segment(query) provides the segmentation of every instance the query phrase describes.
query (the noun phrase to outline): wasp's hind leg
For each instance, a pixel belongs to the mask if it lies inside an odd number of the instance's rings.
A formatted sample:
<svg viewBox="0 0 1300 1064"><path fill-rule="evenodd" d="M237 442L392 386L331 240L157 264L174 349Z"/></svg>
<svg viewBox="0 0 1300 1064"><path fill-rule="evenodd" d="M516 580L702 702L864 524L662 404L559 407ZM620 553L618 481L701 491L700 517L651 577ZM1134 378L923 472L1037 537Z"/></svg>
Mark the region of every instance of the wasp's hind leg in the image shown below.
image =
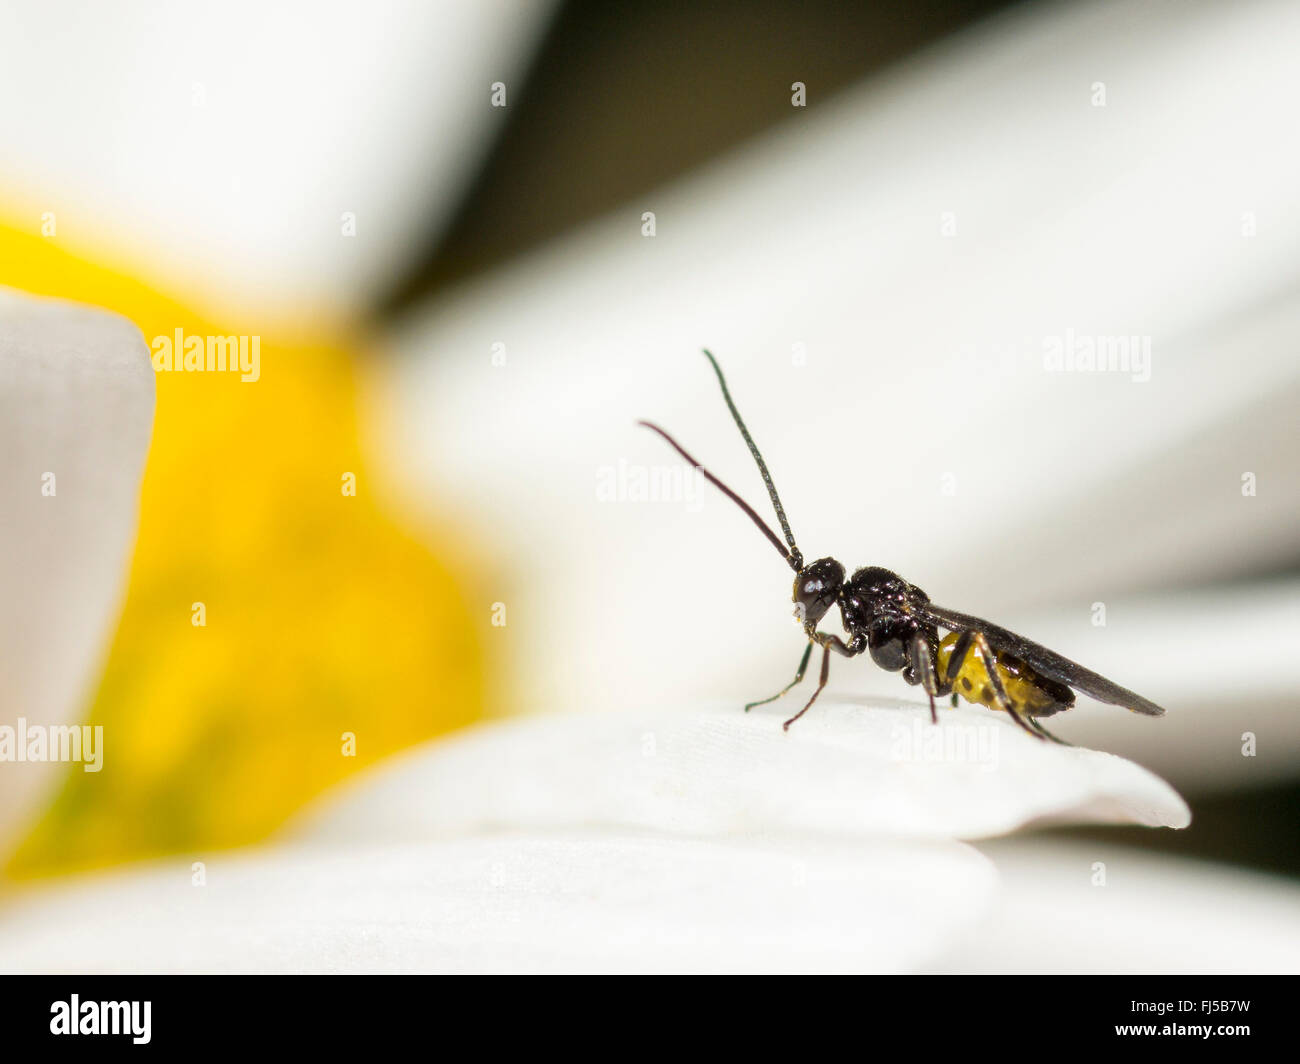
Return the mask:
<svg viewBox="0 0 1300 1064"><path fill-rule="evenodd" d="M985 636L980 631L966 630L960 634L953 648L947 671L950 677L956 677L960 672L967 654L974 648L978 655L984 668L994 700L998 706L1007 712L1019 727L1042 742L1054 738L1040 726L1035 726L1015 704L1007 693L996 667L996 657Z"/></svg>
<svg viewBox="0 0 1300 1064"><path fill-rule="evenodd" d="M787 693L795 686L801 682L805 674L814 643L810 640L801 659L794 679L776 694L768 698L744 705L744 709L747 713L752 708L770 703L779 699Z"/></svg>
<svg viewBox="0 0 1300 1064"><path fill-rule="evenodd" d="M930 651L929 644L925 636L919 634L913 637L910 647L912 674L921 683L929 698L930 711L932 723L937 725L938 721L935 700L937 695L946 694Z"/></svg>
<svg viewBox="0 0 1300 1064"><path fill-rule="evenodd" d="M1074 745L1058 737L1050 732L1038 722L1038 720L1032 716L1027 716L1028 722L1035 732L1044 738L1060 745L1068 747L1073 747Z"/></svg>

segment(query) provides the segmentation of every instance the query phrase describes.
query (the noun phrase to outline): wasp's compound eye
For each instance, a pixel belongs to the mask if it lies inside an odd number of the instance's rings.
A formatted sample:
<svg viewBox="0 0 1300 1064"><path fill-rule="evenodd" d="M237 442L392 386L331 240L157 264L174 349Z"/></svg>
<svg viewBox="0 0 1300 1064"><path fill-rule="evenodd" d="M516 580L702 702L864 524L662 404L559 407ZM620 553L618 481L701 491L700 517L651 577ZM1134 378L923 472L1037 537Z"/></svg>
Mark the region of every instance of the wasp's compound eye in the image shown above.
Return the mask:
<svg viewBox="0 0 1300 1064"><path fill-rule="evenodd" d="M836 601L844 579L844 568L832 558L823 558L804 567L795 578L793 596L796 607L796 616L806 623L816 624Z"/></svg>

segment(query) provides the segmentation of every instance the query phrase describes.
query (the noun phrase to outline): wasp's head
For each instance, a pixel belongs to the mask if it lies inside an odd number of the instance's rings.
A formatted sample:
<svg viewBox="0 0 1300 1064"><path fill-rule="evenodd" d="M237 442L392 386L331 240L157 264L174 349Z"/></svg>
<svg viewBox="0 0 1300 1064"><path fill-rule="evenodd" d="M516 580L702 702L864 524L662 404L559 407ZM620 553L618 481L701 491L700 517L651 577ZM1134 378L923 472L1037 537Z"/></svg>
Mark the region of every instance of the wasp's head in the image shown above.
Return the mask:
<svg viewBox="0 0 1300 1064"><path fill-rule="evenodd" d="M845 572L843 566L833 558L822 558L807 565L800 569L794 582L793 599L796 605L795 616L802 624L815 626L829 609L837 602L840 589L844 582Z"/></svg>

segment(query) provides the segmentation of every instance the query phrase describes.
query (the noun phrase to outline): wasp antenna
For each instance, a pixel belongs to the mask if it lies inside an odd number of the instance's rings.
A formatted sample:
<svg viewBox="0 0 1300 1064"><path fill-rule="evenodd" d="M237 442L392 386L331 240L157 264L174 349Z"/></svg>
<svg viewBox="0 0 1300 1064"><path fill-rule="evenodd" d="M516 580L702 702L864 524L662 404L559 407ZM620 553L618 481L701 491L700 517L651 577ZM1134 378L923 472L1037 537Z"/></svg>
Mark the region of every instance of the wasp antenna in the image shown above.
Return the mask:
<svg viewBox="0 0 1300 1064"><path fill-rule="evenodd" d="M700 471L702 475L742 509L767 537L788 564L797 571L802 567L801 556L791 554L776 535L751 506L704 467L677 442L668 432L651 422L642 420L636 423L658 434L689 463Z"/></svg>
<svg viewBox="0 0 1300 1064"><path fill-rule="evenodd" d="M722 371L716 359L708 349L703 349L717 376L726 403L758 467L789 548L788 559L797 572L801 568L801 554L797 547L777 491L762 456L745 425L731 397ZM800 563L795 565L797 559Z"/></svg>

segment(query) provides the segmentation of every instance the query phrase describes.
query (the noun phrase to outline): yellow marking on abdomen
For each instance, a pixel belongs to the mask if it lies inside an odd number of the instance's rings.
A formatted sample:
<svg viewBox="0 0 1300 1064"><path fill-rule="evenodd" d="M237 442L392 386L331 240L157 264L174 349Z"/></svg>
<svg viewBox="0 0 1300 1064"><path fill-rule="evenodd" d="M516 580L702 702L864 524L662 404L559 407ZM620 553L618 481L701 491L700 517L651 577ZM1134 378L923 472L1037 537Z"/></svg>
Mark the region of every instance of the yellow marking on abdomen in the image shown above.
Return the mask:
<svg viewBox="0 0 1300 1064"><path fill-rule="evenodd" d="M1056 699L1034 682L1034 674L1022 664L995 651L993 666L1009 698L1018 710L1031 712L1055 704ZM966 701L996 709L1000 708L990 684L981 653L973 644L968 650L959 672L951 678L954 692ZM940 677L946 677L958 633L949 633L939 644L936 664Z"/></svg>

